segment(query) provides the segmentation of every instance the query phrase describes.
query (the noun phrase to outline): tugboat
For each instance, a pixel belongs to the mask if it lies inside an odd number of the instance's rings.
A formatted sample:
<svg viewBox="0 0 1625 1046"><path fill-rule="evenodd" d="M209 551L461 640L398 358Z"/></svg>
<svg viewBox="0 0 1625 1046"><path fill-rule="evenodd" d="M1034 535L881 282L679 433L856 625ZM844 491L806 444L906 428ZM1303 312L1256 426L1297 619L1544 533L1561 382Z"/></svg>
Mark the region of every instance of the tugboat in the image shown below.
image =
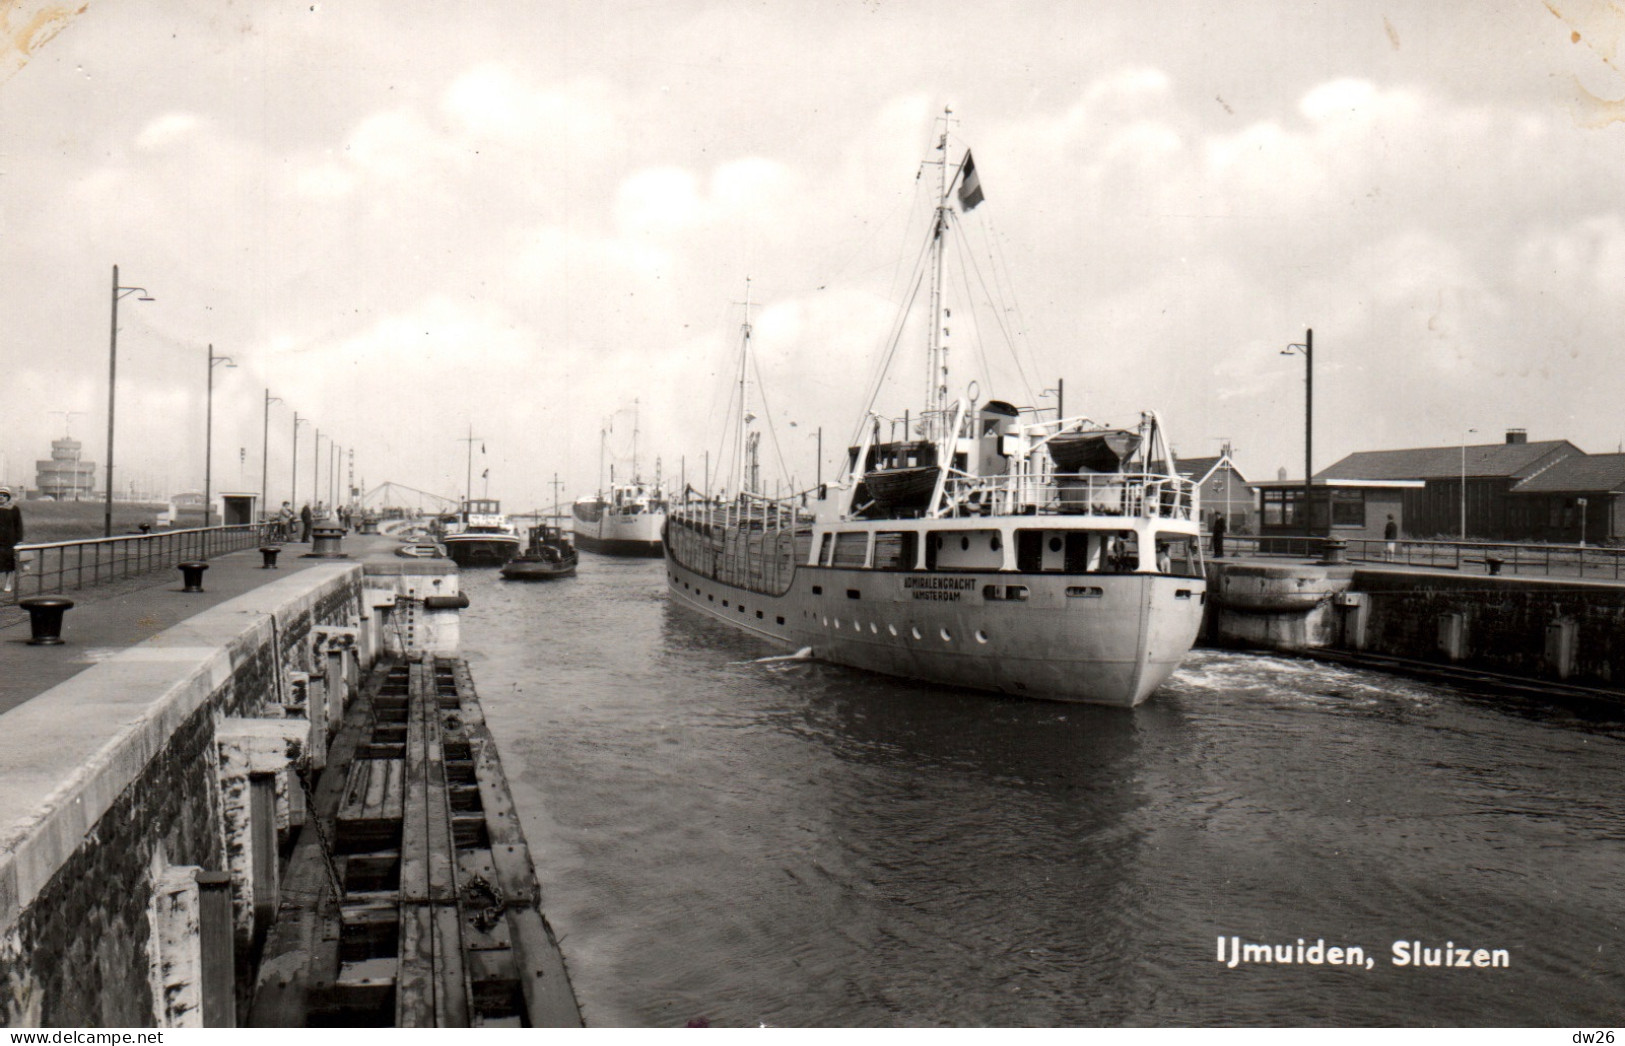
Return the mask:
<svg viewBox="0 0 1625 1046"><path fill-rule="evenodd" d="M942 271L945 238L984 197L968 150L949 183L946 125L933 162L939 170L927 261L931 291L925 412L885 420L867 404L839 481L785 497L766 496L745 466L746 428L753 416L744 407L751 328L747 309L740 349L736 489L730 494L688 491L667 519L664 544L670 597L682 605L788 649L808 648L816 659L933 683L1063 701L1130 707L1145 701L1174 670L1196 641L1206 595L1196 486L1180 476L1159 415L1147 410L1130 426L1108 426L1084 417L980 397L976 381L950 400ZM948 193L956 185L959 213Z"/></svg>
<svg viewBox="0 0 1625 1046"><path fill-rule="evenodd" d="M528 545L524 554L504 564L501 569L502 577L513 580L546 580L574 576L578 565L579 554L562 528L556 525L541 524L530 528ZM559 519L557 492L560 482L556 474L553 481L555 491L554 520Z"/></svg>
<svg viewBox="0 0 1625 1046"><path fill-rule="evenodd" d="M500 572L504 578L514 580L546 580L574 576L577 569L579 554L561 527L542 523L529 529L529 543L523 554L502 565Z"/></svg>

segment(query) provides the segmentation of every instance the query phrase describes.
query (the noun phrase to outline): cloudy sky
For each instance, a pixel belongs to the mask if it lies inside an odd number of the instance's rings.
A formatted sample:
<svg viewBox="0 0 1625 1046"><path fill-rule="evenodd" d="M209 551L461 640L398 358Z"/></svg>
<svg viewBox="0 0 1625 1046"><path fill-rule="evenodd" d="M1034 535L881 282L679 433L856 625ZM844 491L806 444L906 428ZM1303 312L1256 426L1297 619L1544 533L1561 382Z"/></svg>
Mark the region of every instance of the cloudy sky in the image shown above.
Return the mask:
<svg viewBox="0 0 1625 1046"><path fill-rule="evenodd" d="M748 278L760 378L754 412L773 418L786 467L810 483L818 426L825 428L826 476L857 420L919 249L934 176L934 118L951 106L950 163L973 147L988 202L963 218L965 278L951 279L953 385L1025 403L1062 377L1068 407L1111 422L1160 409L1182 454L1213 454L1226 436L1254 479L1303 470L1303 361L1280 351L1315 328L1315 468L1360 449L1498 441L1507 426L1609 452L1625 441L1619 337L1625 326L1625 12L1607 0L1340 3L883 0L437 3L19 1L0 16L0 317L0 473L15 483L68 427L104 463L112 267L157 300L119 303L118 485L201 487L207 345L237 364L215 369L215 488L258 490L265 390L269 389L271 499L288 497L293 411L300 413L300 500L310 497L313 430L355 454L355 482L460 492L469 431L484 443L473 468L512 509L547 503L555 471L571 498L595 487L601 446L629 471L635 409L639 465L698 480L706 453L718 458ZM917 409L925 360L909 327L881 406Z"/></svg>

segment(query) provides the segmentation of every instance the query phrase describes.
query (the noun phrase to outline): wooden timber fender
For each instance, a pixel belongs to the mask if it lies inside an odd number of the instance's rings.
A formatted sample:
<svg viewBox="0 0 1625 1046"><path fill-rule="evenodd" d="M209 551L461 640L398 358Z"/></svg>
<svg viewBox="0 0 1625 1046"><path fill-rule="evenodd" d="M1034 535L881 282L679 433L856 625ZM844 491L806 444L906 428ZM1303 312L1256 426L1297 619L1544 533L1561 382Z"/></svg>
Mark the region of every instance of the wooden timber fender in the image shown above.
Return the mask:
<svg viewBox="0 0 1625 1046"><path fill-rule="evenodd" d="M580 1027L583 1021L555 938L540 909L540 890L514 802L465 662L426 654L413 660L380 662L329 751L328 767L307 791L312 814L294 846L283 882L280 913L265 942L250 1020L254 1026Z"/></svg>

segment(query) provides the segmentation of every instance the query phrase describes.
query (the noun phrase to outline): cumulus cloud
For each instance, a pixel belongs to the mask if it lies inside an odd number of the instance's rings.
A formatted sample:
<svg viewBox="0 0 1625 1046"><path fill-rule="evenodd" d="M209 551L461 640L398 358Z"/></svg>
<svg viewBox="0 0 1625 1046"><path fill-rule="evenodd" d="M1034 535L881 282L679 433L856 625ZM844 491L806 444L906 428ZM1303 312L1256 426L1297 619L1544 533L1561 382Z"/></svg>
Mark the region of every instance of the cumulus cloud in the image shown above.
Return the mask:
<svg viewBox="0 0 1625 1046"><path fill-rule="evenodd" d="M955 316L955 383L997 363L999 329L1020 326L1030 383L1067 379L1068 401L1104 415L1162 407L1186 454L1225 434L1255 473L1301 462L1302 367L1278 350L1313 325L1327 382L1317 390L1317 447L1330 458L1385 438L1419 446L1504 414L1596 445L1610 362L1597 358L1625 318L1625 212L1612 201L1624 150L1615 137L1580 128L1549 95L1553 64L1582 53L1528 42L1491 63L1496 29L1415 15L1391 23L1406 45L1396 52L1382 21L1315 13L1274 29L1245 12L1188 40L1145 32L1139 7L1100 4L1084 31L1065 5L1017 3L967 37L962 18L901 8L736 11L707 4L626 10L575 6L480 25L432 6L407 4L386 19L361 10L256 14L257 50L202 13L158 27L133 12L93 8L50 46L74 48L7 81L4 223L12 249L0 262L12 384L77 396L62 409L101 409L108 267L116 261L160 298L129 324L131 395L166 386L177 415L198 408L195 348L213 341L239 360L217 401L221 446L258 446L264 388L274 388L272 473L285 472L292 410L361 449L380 431L370 477L460 483L459 445L428 430L488 419L515 497L543 498L555 467L577 492L594 481L598 422L638 398L649 446L692 461L708 448L750 277L764 384L775 418L846 434L921 245L937 168L974 147L989 202L966 218L969 263L1006 273L996 295L969 282L953 293L992 299L993 313ZM918 326L906 329L886 410L912 405L922 383ZM162 465L161 431L132 414L130 464ZM43 454L36 432L15 431L0 450L15 462ZM527 430L543 398L562 436L540 442ZM948 150L935 153L933 120L947 103L955 109ZM198 48L181 75L174 39ZM403 429L390 402L428 420Z"/></svg>

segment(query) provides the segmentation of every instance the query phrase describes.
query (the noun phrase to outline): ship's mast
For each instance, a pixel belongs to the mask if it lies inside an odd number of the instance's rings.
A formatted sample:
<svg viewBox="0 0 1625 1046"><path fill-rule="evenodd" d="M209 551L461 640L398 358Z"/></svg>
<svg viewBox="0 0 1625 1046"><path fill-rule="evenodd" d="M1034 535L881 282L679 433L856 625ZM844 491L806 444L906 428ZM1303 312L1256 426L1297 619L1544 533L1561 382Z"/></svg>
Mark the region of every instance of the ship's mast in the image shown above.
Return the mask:
<svg viewBox="0 0 1625 1046"><path fill-rule="evenodd" d="M948 381L948 346L944 337L945 329L942 300L944 269L944 240L948 219L947 188L947 155L946 150L951 108L945 107L943 115L938 118L941 125L937 146L938 158L933 162L938 168L938 185L931 246L932 278L930 293L930 331L928 345L926 410L928 419L927 435L951 436L944 431Z"/></svg>
<svg viewBox="0 0 1625 1046"><path fill-rule="evenodd" d="M482 441L483 437L473 437L471 423L468 430L469 435L459 441L467 442L467 461L465 481L465 497L462 509L463 521L466 525L469 518L470 504L472 497L472 445L477 439Z"/></svg>
<svg viewBox="0 0 1625 1046"><path fill-rule="evenodd" d="M639 431L639 400L634 398L634 428L632 446L633 483L637 483L641 479L638 467L637 454L637 447Z"/></svg>
<svg viewBox="0 0 1625 1046"><path fill-rule="evenodd" d="M738 411L736 435L736 464L734 475L739 486L739 493L744 492L748 486L746 471L746 431L751 417L746 405L749 346L752 330L750 319L751 296L750 278L747 277L747 290L744 305L744 319L742 323L742 339L739 357L738 386Z"/></svg>

